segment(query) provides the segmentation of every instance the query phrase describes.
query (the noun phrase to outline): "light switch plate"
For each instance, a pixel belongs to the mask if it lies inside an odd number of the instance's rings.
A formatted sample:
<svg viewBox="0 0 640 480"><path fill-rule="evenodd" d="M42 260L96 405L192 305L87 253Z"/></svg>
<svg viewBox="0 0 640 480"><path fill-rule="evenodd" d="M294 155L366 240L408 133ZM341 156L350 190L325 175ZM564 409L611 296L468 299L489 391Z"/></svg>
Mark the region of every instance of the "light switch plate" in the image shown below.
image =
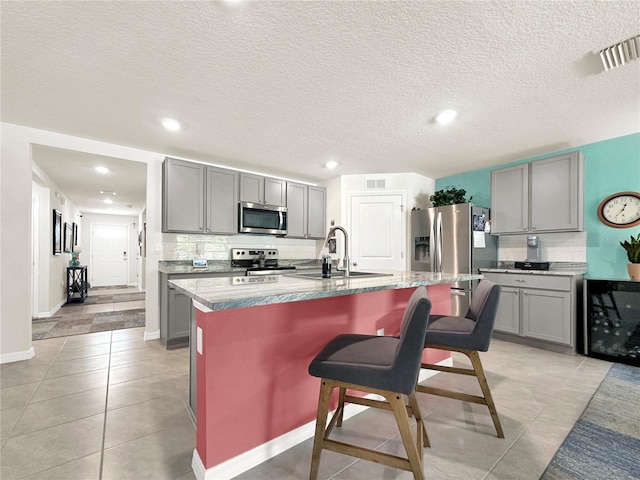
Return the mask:
<svg viewBox="0 0 640 480"><path fill-rule="evenodd" d="M202 355L203 353L203 344L202 333L202 329L201 327L197 327L196 334L196 350L198 354Z"/></svg>

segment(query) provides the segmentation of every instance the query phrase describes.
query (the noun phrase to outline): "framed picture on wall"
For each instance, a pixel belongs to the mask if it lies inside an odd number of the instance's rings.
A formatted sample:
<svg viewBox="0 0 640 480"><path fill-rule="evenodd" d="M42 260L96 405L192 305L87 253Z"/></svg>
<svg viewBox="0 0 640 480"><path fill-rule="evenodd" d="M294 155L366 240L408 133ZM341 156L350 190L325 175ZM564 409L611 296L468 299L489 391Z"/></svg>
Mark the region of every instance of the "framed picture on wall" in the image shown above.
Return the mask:
<svg viewBox="0 0 640 480"><path fill-rule="evenodd" d="M72 238L71 247L72 253L75 249L73 248L78 245L78 226L74 221L72 224Z"/></svg>
<svg viewBox="0 0 640 480"><path fill-rule="evenodd" d="M62 239L61 220L62 218L61 213L57 209L53 209L53 255L60 255L62 248Z"/></svg>
<svg viewBox="0 0 640 480"><path fill-rule="evenodd" d="M71 253L72 237L73 233L72 226L71 224L65 222L64 225L64 252L66 253Z"/></svg>

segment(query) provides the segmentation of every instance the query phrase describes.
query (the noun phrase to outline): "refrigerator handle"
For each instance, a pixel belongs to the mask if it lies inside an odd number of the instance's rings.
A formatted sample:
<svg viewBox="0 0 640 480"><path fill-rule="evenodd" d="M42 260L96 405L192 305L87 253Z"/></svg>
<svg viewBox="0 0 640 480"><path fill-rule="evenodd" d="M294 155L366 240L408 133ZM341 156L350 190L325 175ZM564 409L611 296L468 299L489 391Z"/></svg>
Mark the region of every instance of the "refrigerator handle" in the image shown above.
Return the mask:
<svg viewBox="0 0 640 480"><path fill-rule="evenodd" d="M442 262L443 238L442 216L442 212L438 212L436 218L435 226L436 230L436 266L435 271L441 274L442 270Z"/></svg>
<svg viewBox="0 0 640 480"><path fill-rule="evenodd" d="M436 272L436 254L437 256L436 248L436 244L437 240L436 235L436 221L434 216L434 221L430 223L429 230L429 234L430 238L429 245L429 270L432 272Z"/></svg>

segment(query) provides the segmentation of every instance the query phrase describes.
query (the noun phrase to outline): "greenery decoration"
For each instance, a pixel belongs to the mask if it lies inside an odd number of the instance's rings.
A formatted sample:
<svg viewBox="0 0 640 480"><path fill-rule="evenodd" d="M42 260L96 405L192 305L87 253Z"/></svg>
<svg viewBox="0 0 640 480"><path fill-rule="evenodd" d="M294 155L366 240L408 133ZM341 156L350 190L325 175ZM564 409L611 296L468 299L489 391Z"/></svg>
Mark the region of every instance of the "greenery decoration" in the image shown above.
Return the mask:
<svg viewBox="0 0 640 480"><path fill-rule="evenodd" d="M445 188L437 191L429 197L430 203L431 201L433 207L435 207L471 202L472 196L467 200L465 199L466 191L465 189L458 189L452 186L449 186Z"/></svg>
<svg viewBox="0 0 640 480"><path fill-rule="evenodd" d="M628 259L631 263L640 263L640 232L636 237L630 236L630 241L619 242L620 244L626 251Z"/></svg>

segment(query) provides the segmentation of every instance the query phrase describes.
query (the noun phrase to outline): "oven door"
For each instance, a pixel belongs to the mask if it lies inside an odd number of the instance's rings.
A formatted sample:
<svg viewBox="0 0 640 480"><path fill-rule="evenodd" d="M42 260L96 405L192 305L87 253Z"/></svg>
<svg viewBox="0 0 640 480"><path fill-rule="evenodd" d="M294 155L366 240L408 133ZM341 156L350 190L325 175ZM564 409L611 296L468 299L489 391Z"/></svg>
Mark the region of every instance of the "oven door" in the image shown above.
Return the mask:
<svg viewBox="0 0 640 480"><path fill-rule="evenodd" d="M239 215L239 233L246 233L281 235L286 235L287 231L287 208L285 207L264 205L246 202L240 202Z"/></svg>

